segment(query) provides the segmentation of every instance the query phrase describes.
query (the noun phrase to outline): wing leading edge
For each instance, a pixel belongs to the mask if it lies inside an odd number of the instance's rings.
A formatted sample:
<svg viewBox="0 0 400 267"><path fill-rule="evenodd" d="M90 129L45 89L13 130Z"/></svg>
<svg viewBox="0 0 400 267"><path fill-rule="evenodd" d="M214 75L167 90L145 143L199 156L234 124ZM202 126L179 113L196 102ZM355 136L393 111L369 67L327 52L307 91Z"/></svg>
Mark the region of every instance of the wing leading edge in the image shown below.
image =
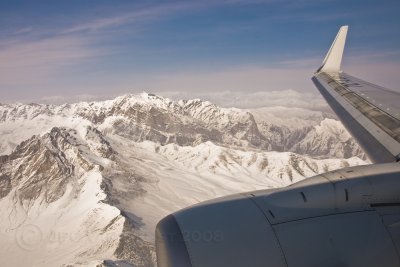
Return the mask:
<svg viewBox="0 0 400 267"><path fill-rule="evenodd" d="M400 160L400 93L367 82L347 74L341 71L341 61L345 44L348 26L342 26L337 35L321 66L312 78L312 80L317 88L347 129L358 142L372 162L378 163L391 162Z"/></svg>

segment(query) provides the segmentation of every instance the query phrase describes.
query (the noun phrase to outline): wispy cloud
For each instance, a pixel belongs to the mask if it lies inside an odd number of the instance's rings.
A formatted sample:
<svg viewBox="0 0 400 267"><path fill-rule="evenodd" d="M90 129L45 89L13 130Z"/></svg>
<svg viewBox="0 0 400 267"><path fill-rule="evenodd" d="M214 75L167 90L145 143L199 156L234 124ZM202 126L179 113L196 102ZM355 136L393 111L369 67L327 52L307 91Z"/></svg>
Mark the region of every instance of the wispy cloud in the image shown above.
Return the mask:
<svg viewBox="0 0 400 267"><path fill-rule="evenodd" d="M225 91L203 92L173 91L163 91L159 92L155 91L150 92L161 96L169 98L176 101L184 99L199 99L209 101L222 107L250 108L273 107L280 107L303 108L322 111L329 111L329 107L325 101L317 91L313 92L303 92L294 90L264 91L250 92L223 90ZM39 103L60 105L61 104L83 102L102 101L112 99L123 94L96 95L92 94L80 94L82 95L66 96L48 96L40 98L34 100L30 99L25 100L21 100L18 102L27 103L35 102ZM130 93L141 93L141 91L129 92Z"/></svg>
<svg viewBox="0 0 400 267"><path fill-rule="evenodd" d="M78 94L80 95L66 96L61 95L55 96L48 96L37 99L34 99L20 100L20 102L25 103L31 103L32 101L37 103L59 105L67 103L89 102L98 101L108 100L112 98L117 97L117 95L104 95Z"/></svg>
<svg viewBox="0 0 400 267"><path fill-rule="evenodd" d="M323 55L320 56L316 56L304 58L302 58L287 60L286 60L279 61L275 64L281 67L294 69L303 68L318 68L322 63Z"/></svg>
<svg viewBox="0 0 400 267"><path fill-rule="evenodd" d="M101 55L107 52L91 46L90 38L86 38L74 36L58 36L39 40L26 40L16 39L3 44L0 53L0 85L21 85L33 83L49 77L64 67L77 65L91 58Z"/></svg>
<svg viewBox="0 0 400 267"><path fill-rule="evenodd" d="M144 22L158 20L166 16L172 15L182 11L207 9L218 6L250 5L256 4L281 3L283 0L205 0L203 1L172 1L161 4L138 7L130 11L112 16L95 19L80 23L65 30L63 33L71 33L89 31L95 31L112 27L120 26L125 24L129 24L137 22Z"/></svg>
<svg viewBox="0 0 400 267"><path fill-rule="evenodd" d="M16 29L9 38L0 40L0 85L4 85L19 86L32 84L39 81L43 81L52 76L63 68L77 66L101 56L108 55L117 49L107 49L101 44L109 42L115 36L106 31L110 28L123 26L128 24L135 26L130 29L130 36L134 35L135 29L140 28L140 23L158 20L181 11L207 6L205 2L192 3L185 1L179 1L162 4L142 6L132 10L132 7L126 8L132 11L120 12L113 15L97 17L93 19L85 20L83 16L77 19L73 26L61 28L56 26L49 25L40 29L40 34L34 34L32 26ZM24 79L19 79L19 77L24 77Z"/></svg>
<svg viewBox="0 0 400 267"><path fill-rule="evenodd" d="M79 22L72 26L65 26L68 22L63 23L63 26L57 26L49 25L40 29L40 33L34 32L32 26L25 27L17 29L7 38L0 39L0 89L7 90L11 87L25 86L36 87L42 85L54 83L54 77L68 76L68 72L72 71L75 67L84 68L85 63L90 63L100 57L116 53L116 49L106 48L104 44L110 42L114 36L109 34L107 29L111 27L117 27L122 25L153 20L158 20L165 16L193 6L183 2L178 2L161 5L154 5L138 9L128 12L107 17L100 17L87 21L84 20L83 16L76 20L85 22ZM130 29L130 33L134 33L134 29Z"/></svg>
<svg viewBox="0 0 400 267"><path fill-rule="evenodd" d="M32 32L33 28L32 26L27 26L29 27L26 27L15 30L13 34L15 35L26 34Z"/></svg>
<svg viewBox="0 0 400 267"><path fill-rule="evenodd" d="M85 31L92 31L110 27L117 26L130 22L132 22L135 18L137 19L144 16L146 12L137 12L118 16L99 19L95 19L95 20L76 25L63 31L62 33L73 33Z"/></svg>
<svg viewBox="0 0 400 267"><path fill-rule="evenodd" d="M192 93L178 91L164 92L159 92L158 94L175 100L196 98L209 101L223 107L249 108L272 107L281 106L285 107L302 108L325 111L329 110L327 105L323 98L319 95L317 91L313 92L304 92L289 89L289 90L258 91L254 92L236 91L224 90L226 91L204 92L190 92Z"/></svg>
<svg viewBox="0 0 400 267"><path fill-rule="evenodd" d="M94 31L112 27L120 26L126 24L137 22L142 22L146 21L157 20L164 16L170 15L183 10L190 8L195 8L199 4L192 4L185 2L180 2L176 3L172 3L159 5L140 8L125 13L107 17L95 19L79 24L65 30L63 33L71 33L89 31Z"/></svg>
<svg viewBox="0 0 400 267"><path fill-rule="evenodd" d="M226 68L218 71L213 70L205 71L185 72L164 74L148 77L148 81L140 82L137 79L131 83L136 84L138 88L150 88L155 91L162 91L175 90L181 92L187 92L190 94L197 92L205 92L207 93L219 91L235 91L248 93L262 91L278 91L294 89L298 90L307 91L314 90L310 78L316 67L304 68L293 68L262 66L243 66L239 66ZM292 86L295 84L295 88Z"/></svg>
<svg viewBox="0 0 400 267"><path fill-rule="evenodd" d="M52 67L74 63L85 58L96 55L95 49L89 49L87 40L78 37L70 36L64 36L60 37L50 38L37 41L23 42L5 48L0 51L0 68L19 68L30 67L47 66Z"/></svg>

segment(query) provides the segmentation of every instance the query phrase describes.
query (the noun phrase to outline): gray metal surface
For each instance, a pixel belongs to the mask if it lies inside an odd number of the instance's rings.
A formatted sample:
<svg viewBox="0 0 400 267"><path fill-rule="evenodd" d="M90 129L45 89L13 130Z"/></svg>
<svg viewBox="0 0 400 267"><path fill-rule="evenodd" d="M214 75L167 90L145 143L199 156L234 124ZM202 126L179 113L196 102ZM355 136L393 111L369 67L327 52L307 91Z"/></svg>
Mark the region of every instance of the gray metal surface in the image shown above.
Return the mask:
<svg viewBox="0 0 400 267"><path fill-rule="evenodd" d="M239 195L225 199L220 199L216 201L194 206L194 207L177 212L174 215L183 232L184 237L189 253L191 261L194 267L198 267L203 266L212 267L231 266L229 267L250 266L254 267L269 266L286 266L285 258L271 226L265 218L264 215L252 201L245 196Z"/></svg>
<svg viewBox="0 0 400 267"><path fill-rule="evenodd" d="M309 218L334 214L374 210L373 205L384 203L400 203L400 164L396 163L362 166L341 169L313 177L287 187L278 189L265 191L264 190L253 192L246 194L261 208L271 225Z"/></svg>
<svg viewBox="0 0 400 267"><path fill-rule="evenodd" d="M340 83L373 104L392 116L400 120L400 92L388 89L362 80L346 73L339 73L339 79Z"/></svg>
<svg viewBox="0 0 400 267"><path fill-rule="evenodd" d="M185 245L180 244L179 254L185 255L185 246L190 259L189 265L173 265L168 257L176 258L176 249L165 246L175 246L170 242L156 242L157 251L171 251L158 258L160 267L181 266L185 267L240 266L359 266L367 267L378 266L400 266L399 252L400 242L400 163L387 163L374 165L345 168L313 177L287 187L273 190L262 190L218 199L199 204L177 212L173 215L182 234ZM157 227L157 234L165 237L172 232L163 232L162 224Z"/></svg>
<svg viewBox="0 0 400 267"><path fill-rule="evenodd" d="M341 120L343 124L346 128L358 142L367 154L370 159L375 163L392 162L397 160L397 156L400 152L400 143L379 127L381 126L376 124L358 110L355 106L341 95L346 95L346 92L336 92L335 89L338 83L327 80L325 73L321 73L314 76L312 79L317 88ZM382 120L383 125L386 120Z"/></svg>
<svg viewBox="0 0 400 267"><path fill-rule="evenodd" d="M355 78L344 73L337 73L333 74L323 73L319 73L317 76L318 79L322 79L343 98L381 129L398 142L400 142L400 111L399 107L400 99L400 94L378 86L373 85Z"/></svg>
<svg viewBox="0 0 400 267"><path fill-rule="evenodd" d="M161 267L175 266L190 267L192 266L182 232L173 215L169 215L159 222L156 231L155 237L155 241L157 245L157 249L156 253L158 261L158 266Z"/></svg>
<svg viewBox="0 0 400 267"><path fill-rule="evenodd" d="M382 219L385 226L389 232L391 236L397 250L397 252L400 256L400 206L394 207L396 206L391 206L393 207L383 207L377 208L378 212L382 215Z"/></svg>
<svg viewBox="0 0 400 267"><path fill-rule="evenodd" d="M285 223L274 226L285 254L289 266L304 267L317 267L356 266L360 267L373 266L381 266L390 267L399 266L399 259L390 237L385 227L382 223L381 218L374 210L367 212L362 212L346 214L340 214Z"/></svg>

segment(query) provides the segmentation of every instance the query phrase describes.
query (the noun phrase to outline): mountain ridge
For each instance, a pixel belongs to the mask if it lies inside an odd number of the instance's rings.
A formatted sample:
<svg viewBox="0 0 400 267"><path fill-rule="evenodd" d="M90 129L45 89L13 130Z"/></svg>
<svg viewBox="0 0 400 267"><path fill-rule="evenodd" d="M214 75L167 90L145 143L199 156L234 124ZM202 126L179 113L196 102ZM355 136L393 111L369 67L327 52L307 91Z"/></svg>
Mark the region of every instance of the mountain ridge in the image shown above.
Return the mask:
<svg viewBox="0 0 400 267"><path fill-rule="evenodd" d="M175 101L152 94L143 93L138 95L124 95L111 100L96 102L82 102L73 104L55 105L31 104L27 105L19 104L0 107L0 124L9 124L8 132L14 132L17 127L22 128L21 123L27 120L39 120L38 124L48 121L47 130L55 126L70 126L71 118L81 124L94 126L105 132L116 132L121 135L129 136L137 141L151 140L162 144L175 143L181 145L195 145L203 142L210 141L223 146L242 147L246 149L257 149L269 151L290 151L315 157L328 158L334 157L341 158L348 158L355 155L365 159L365 155L340 123L325 114L313 111L314 118L306 118L294 117L276 119L272 124L269 120L271 116L264 117L258 114L255 118L251 110L243 110L235 108L222 108L210 102L197 99ZM9 153L16 144L13 144L15 137L14 133L12 140L7 144L7 137L0 144L0 154ZM343 132L339 139L334 133L324 138L319 137L330 128L337 128L337 132ZM323 141L319 143L324 148L316 148L312 138L319 138ZM291 122L297 119L301 121L302 125L294 126ZM8 130L3 130L2 136L6 136ZM326 129L319 131L317 125ZM19 142L29 137L20 138ZM320 125L324 119L324 124ZM16 127L12 128L13 123Z"/></svg>

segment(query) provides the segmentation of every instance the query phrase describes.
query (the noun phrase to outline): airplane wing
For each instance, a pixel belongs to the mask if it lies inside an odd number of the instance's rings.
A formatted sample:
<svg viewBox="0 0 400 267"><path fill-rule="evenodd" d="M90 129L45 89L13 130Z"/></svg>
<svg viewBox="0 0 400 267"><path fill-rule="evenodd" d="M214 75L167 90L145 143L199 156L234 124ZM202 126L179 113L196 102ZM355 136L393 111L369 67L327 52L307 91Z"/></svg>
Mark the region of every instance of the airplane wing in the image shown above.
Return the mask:
<svg viewBox="0 0 400 267"><path fill-rule="evenodd" d="M400 160L400 93L362 80L345 73L341 69L341 63L348 27L349 26L342 26L337 35L321 66L313 76L312 80L320 92L348 130L357 141L367 154L371 161L378 163L392 162Z"/></svg>

